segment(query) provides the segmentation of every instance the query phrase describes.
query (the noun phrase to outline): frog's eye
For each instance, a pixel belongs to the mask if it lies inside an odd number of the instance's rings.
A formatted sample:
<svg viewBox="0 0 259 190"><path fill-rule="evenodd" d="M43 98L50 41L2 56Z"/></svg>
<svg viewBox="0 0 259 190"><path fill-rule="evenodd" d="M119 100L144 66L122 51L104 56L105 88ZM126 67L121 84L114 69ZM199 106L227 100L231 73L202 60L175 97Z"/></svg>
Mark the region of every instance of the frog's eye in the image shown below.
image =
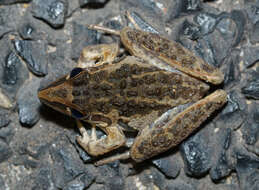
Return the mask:
<svg viewBox="0 0 259 190"><path fill-rule="evenodd" d="M70 73L70 78L72 78L77 75L83 71L83 70L84 69L80 68L77 67L73 69Z"/></svg>
<svg viewBox="0 0 259 190"><path fill-rule="evenodd" d="M71 116L77 119L82 119L85 115L79 111L75 109L71 108L70 107L71 112Z"/></svg>

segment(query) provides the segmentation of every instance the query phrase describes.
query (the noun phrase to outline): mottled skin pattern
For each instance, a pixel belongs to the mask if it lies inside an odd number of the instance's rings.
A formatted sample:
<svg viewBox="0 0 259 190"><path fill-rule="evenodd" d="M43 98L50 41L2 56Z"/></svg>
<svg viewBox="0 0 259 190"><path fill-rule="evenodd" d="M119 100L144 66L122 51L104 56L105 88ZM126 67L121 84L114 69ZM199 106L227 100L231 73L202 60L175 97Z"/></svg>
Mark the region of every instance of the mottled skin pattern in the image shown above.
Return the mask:
<svg viewBox="0 0 259 190"><path fill-rule="evenodd" d="M122 130L125 125L140 131L127 156L139 162L165 151L177 145L191 133L216 110L223 106L226 101L226 94L223 90L219 90L202 99L210 87L200 80L204 80L216 84L222 83L224 77L219 70L209 65L179 44L170 41L156 34L152 34L125 27L119 34L124 45L133 56L129 56L118 62L113 62L119 49L117 44L91 46L84 49L79 60L79 64L84 70L74 69L70 74L40 90L38 96L42 102L61 112L80 120L89 122L94 127L90 137L79 121L78 126L83 136L77 138L78 143L90 154L96 156L109 152L125 144L126 139ZM171 109L187 103L195 103L176 115L171 115ZM97 139L95 133L95 126L99 127L107 134L106 138ZM114 160L110 159L104 163Z"/></svg>

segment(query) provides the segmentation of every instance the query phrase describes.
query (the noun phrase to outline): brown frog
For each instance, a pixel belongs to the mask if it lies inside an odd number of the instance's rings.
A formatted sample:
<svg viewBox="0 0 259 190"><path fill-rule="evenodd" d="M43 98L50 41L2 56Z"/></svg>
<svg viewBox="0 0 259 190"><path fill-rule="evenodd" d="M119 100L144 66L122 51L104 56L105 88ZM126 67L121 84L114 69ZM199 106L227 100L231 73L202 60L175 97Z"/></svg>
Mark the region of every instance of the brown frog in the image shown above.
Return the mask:
<svg viewBox="0 0 259 190"><path fill-rule="evenodd" d="M77 141L89 154L95 156L102 155L126 144L126 140L123 130L125 126L133 128L139 131L137 136L129 151L123 154L99 161L97 165L107 163L119 159L133 158L136 162L140 162L176 146L187 137L196 129L216 110L222 107L227 102L227 93L222 90L217 90L203 99L210 87L204 81L217 85L223 81L224 77L220 71L207 63L179 44L158 35L127 27L117 31L94 25L88 27L120 36L121 41L127 51L132 55L118 60L119 45L115 44L105 44L86 47L82 52L79 61L79 67L75 68L67 75L38 92L38 96L41 101L56 110L75 118L82 136L78 136ZM92 132L90 136L79 121L86 121L92 125ZM96 139L96 125L107 134L104 138Z"/></svg>

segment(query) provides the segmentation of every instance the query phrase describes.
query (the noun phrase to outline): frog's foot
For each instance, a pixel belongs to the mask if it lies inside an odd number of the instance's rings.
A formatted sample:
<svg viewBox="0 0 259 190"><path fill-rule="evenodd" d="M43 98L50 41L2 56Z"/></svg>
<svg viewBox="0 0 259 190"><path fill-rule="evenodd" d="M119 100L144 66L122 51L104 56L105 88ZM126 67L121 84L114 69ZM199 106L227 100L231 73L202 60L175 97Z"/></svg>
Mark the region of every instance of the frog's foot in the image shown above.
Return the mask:
<svg viewBox="0 0 259 190"><path fill-rule="evenodd" d="M120 51L119 46L117 43L112 43L114 44L101 44L89 46L85 47L82 51L79 59L77 67L83 68L100 66L101 65L105 63L110 63L114 61Z"/></svg>
<svg viewBox="0 0 259 190"><path fill-rule="evenodd" d="M81 122L77 120L77 124L79 129L82 136L83 137L79 136L77 137L77 141L90 155L95 156L102 155L115 149L116 149L125 144L126 140L124 135L122 131L116 126L110 126L103 129L104 131L107 135L108 136L100 139L97 139L95 125L92 129L92 133L90 137Z"/></svg>

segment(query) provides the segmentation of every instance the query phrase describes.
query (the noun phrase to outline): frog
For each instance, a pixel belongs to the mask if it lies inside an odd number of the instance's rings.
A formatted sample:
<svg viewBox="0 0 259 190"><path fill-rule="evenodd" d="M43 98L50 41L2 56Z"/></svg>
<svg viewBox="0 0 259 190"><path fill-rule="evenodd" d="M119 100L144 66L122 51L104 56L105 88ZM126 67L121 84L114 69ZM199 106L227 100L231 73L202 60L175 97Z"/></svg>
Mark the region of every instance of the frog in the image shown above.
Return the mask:
<svg viewBox="0 0 259 190"><path fill-rule="evenodd" d="M103 155L129 144L125 135L128 128L138 131L133 143L128 146L129 150L121 154L102 159L96 162L96 165L101 165L118 160L130 158L136 162L142 162L177 146L190 135L217 110L223 107L227 101L227 93L221 89L210 92L210 85L220 85L224 79L223 73L217 68L209 64L179 43L172 41L161 35L127 27L120 30L115 30L98 25L88 25L88 28L118 36L125 52L129 55L119 56L122 47L117 43L90 45L83 49L79 58L77 66L71 72L38 91L38 96L41 102L60 112L76 119L77 126L81 135L77 136L76 141L87 153L95 157ZM96 127L102 130L106 135L98 139L96 133ZM91 133L89 134L82 122L88 122L91 126Z"/></svg>

